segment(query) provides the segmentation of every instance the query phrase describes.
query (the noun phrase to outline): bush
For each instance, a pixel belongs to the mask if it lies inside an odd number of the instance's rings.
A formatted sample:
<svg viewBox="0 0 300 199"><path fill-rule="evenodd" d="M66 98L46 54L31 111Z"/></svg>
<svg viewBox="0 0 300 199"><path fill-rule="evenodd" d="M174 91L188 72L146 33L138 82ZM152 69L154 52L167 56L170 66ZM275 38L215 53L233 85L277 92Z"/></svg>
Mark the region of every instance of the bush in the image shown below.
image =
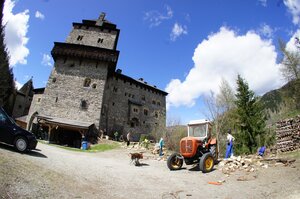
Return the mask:
<svg viewBox="0 0 300 199"><path fill-rule="evenodd" d="M180 141L182 138L187 136L187 133L186 126L182 126L178 125L176 126L168 127L166 133L165 143L165 147L170 150L173 151L179 152L180 150Z"/></svg>

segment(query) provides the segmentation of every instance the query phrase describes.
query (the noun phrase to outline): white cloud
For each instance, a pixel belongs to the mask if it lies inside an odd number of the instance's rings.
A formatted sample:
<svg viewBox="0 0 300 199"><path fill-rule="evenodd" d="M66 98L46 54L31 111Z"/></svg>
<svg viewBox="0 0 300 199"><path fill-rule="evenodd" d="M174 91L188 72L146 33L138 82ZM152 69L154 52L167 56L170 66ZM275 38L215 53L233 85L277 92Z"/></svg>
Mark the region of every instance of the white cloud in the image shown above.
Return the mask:
<svg viewBox="0 0 300 199"><path fill-rule="evenodd" d="M284 0L284 4L288 7L289 12L292 14L293 18L293 22L295 25L299 25L300 23L300 0Z"/></svg>
<svg viewBox="0 0 300 199"><path fill-rule="evenodd" d="M296 46L296 37L299 38L300 38L300 29L298 29L292 36L288 42L287 41L286 46L287 50L297 52L295 51L299 51L299 50Z"/></svg>
<svg viewBox="0 0 300 199"><path fill-rule="evenodd" d="M209 35L207 40L203 40L196 48L193 56L194 66L183 81L176 79L172 79L167 86L165 90L170 94L167 97L167 107L174 106L186 106L190 107L194 105L197 99L202 95L208 94L211 91L218 93L219 91L219 86L222 78L228 81L231 87L235 87L237 75L240 74L248 82L250 89L255 91L259 95L271 89L277 88L283 84L279 70L279 66L276 62L277 55L275 47L272 44L270 40L264 40L257 34L252 31L247 32L245 35L237 35L237 33L225 27L221 27L219 32Z"/></svg>
<svg viewBox="0 0 300 199"><path fill-rule="evenodd" d="M36 11L35 16L37 18L42 20L46 17L39 11Z"/></svg>
<svg viewBox="0 0 300 199"><path fill-rule="evenodd" d="M51 57L51 56L47 54L43 54L42 63L41 61L42 65L48 66L52 66Z"/></svg>
<svg viewBox="0 0 300 199"><path fill-rule="evenodd" d="M20 64L27 64L27 60L26 59L29 54L29 50L26 45L27 45L29 39L26 35L28 30L29 24L28 26L29 18L29 10L26 10L22 12L15 14L11 13L15 5L15 2L11 0L6 0L5 3L3 13L3 20L2 24L5 25L5 41L10 57L10 66L14 66L19 63Z"/></svg>
<svg viewBox="0 0 300 199"><path fill-rule="evenodd" d="M261 24L260 28L259 28L258 32L265 37L270 38L272 38L274 34L274 31L276 31L269 26L270 25L265 24Z"/></svg>
<svg viewBox="0 0 300 199"><path fill-rule="evenodd" d="M183 26L177 23L175 23L172 29L172 31L170 35L171 42L172 41L176 41L177 38L185 34L185 35L188 34L187 29L187 27L185 26Z"/></svg>
<svg viewBox="0 0 300 199"><path fill-rule="evenodd" d="M261 5L265 7L267 6L267 0L258 0Z"/></svg>
<svg viewBox="0 0 300 199"><path fill-rule="evenodd" d="M21 89L22 87L24 85L19 82L15 80L15 86L19 91L20 87Z"/></svg>
<svg viewBox="0 0 300 199"><path fill-rule="evenodd" d="M153 27L158 26L165 20L171 19L173 16L173 11L170 6L166 6L166 11L168 11L164 14L163 14L156 10L150 11L145 13L144 20L149 22L150 23L150 27Z"/></svg>

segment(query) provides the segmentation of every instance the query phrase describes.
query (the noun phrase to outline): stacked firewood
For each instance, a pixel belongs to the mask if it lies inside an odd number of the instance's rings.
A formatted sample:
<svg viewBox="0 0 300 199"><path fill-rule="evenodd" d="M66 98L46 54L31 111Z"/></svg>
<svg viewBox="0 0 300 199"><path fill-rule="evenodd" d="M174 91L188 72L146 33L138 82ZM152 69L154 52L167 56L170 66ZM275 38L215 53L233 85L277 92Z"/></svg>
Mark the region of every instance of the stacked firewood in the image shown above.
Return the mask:
<svg viewBox="0 0 300 199"><path fill-rule="evenodd" d="M276 123L276 131L277 147L277 151L280 152L284 152L293 151L300 148L300 115L299 115L295 117L295 118L283 120Z"/></svg>

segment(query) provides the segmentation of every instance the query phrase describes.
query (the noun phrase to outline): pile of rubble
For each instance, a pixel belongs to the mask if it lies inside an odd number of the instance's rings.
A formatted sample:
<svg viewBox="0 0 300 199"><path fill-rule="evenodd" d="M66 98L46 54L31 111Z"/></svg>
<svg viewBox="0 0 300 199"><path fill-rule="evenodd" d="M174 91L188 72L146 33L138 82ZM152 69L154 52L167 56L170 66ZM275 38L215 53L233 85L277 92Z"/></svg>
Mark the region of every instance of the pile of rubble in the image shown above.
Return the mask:
<svg viewBox="0 0 300 199"><path fill-rule="evenodd" d="M294 161L295 163L295 159L290 159L292 160L278 158L274 157L264 158L260 156L254 155L248 155L250 156L240 157L242 156L234 157L230 157L232 158L221 160L217 166L217 167L220 171L221 169L224 174L229 174L238 170L246 171L249 172L253 172L258 170L262 168L266 169L271 166L276 166L281 165L286 166L291 165Z"/></svg>

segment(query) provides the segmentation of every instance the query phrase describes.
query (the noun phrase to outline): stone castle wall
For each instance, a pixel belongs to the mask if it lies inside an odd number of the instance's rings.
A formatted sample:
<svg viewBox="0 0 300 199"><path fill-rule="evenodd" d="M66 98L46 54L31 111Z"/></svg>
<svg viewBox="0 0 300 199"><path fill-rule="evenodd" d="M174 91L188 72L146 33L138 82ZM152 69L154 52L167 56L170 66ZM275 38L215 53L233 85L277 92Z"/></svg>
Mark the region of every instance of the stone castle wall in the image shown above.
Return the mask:
<svg viewBox="0 0 300 199"><path fill-rule="evenodd" d="M54 69L52 71L47 84L42 103L42 114L46 115L74 120L89 122L93 122L99 128L100 116L101 111L103 94L107 76L107 65L104 63L99 64L89 61L82 61L78 59L66 59L62 58L56 60ZM90 80L90 86L84 86L85 81L88 77ZM82 107L82 102L86 101L86 107Z"/></svg>
<svg viewBox="0 0 300 199"><path fill-rule="evenodd" d="M85 45L90 46L99 47L107 49L114 49L118 33L117 31L109 31L105 29L103 30L99 29L101 28L89 27L88 29L84 29L82 25L79 29L79 25L75 26L74 27L69 35L66 40L67 43L71 43ZM82 36L82 38L79 37Z"/></svg>
<svg viewBox="0 0 300 199"><path fill-rule="evenodd" d="M136 81L131 81L119 75L119 77L115 76L109 79L106 92L105 93L105 98L104 102L101 122L101 126L108 129L106 129L108 133L112 133L116 131L123 133L124 135L130 131L131 131L134 138L139 139L140 135L153 133L162 129L165 127L166 108L165 96L160 92L152 88L152 89Z"/></svg>

